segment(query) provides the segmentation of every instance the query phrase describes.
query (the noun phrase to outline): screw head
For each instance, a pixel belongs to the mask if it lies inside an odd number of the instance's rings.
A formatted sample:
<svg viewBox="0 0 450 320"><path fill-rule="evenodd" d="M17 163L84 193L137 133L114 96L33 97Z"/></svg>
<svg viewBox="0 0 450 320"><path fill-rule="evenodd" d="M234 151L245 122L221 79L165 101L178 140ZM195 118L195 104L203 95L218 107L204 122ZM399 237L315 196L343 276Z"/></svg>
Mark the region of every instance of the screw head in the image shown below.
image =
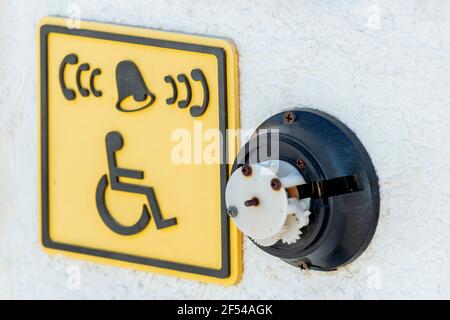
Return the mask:
<svg viewBox="0 0 450 320"><path fill-rule="evenodd" d="M227 214L231 217L236 217L238 215L238 211L236 207L234 206L229 206L227 209Z"/></svg>
<svg viewBox="0 0 450 320"><path fill-rule="evenodd" d="M276 191L280 190L281 188L281 181L277 178L273 178L270 183L271 188Z"/></svg>
<svg viewBox="0 0 450 320"><path fill-rule="evenodd" d="M303 170L301 171L305 170L306 164L304 160L302 159L298 159L296 162L296 163L300 170Z"/></svg>
<svg viewBox="0 0 450 320"><path fill-rule="evenodd" d="M284 113L284 123L288 125L292 124L294 123L296 119L296 115L293 112L289 111Z"/></svg>
<svg viewBox="0 0 450 320"><path fill-rule="evenodd" d="M303 270L309 270L309 266L306 262L302 261L299 261L297 264L300 269Z"/></svg>
<svg viewBox="0 0 450 320"><path fill-rule="evenodd" d="M252 167L249 165L244 165L241 167L241 171L244 176L248 177L252 175Z"/></svg>

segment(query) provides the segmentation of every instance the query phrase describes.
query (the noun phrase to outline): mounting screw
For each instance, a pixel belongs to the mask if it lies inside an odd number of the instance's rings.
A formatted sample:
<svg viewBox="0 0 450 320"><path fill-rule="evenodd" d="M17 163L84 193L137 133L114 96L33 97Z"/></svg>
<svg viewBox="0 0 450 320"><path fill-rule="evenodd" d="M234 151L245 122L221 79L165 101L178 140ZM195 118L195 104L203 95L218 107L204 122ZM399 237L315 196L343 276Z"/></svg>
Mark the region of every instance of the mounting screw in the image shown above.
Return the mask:
<svg viewBox="0 0 450 320"><path fill-rule="evenodd" d="M309 266L306 262L302 261L299 261L297 264L300 269L303 270L309 270Z"/></svg>
<svg viewBox="0 0 450 320"><path fill-rule="evenodd" d="M289 111L284 113L284 123L287 125L293 124L294 123L296 119L296 115L293 112Z"/></svg>
<svg viewBox="0 0 450 320"><path fill-rule="evenodd" d="M305 161L302 159L298 159L296 162L296 163L300 170L304 171L306 166Z"/></svg>
<svg viewBox="0 0 450 320"><path fill-rule="evenodd" d="M270 183L271 188L276 191L280 190L281 188L281 181L277 178L273 178Z"/></svg>
<svg viewBox="0 0 450 320"><path fill-rule="evenodd" d="M252 169L250 165L243 165L241 169L243 175L247 177L251 176L252 174Z"/></svg>
<svg viewBox="0 0 450 320"><path fill-rule="evenodd" d="M238 215L238 211L236 207L234 206L229 206L227 209L227 214L231 217L236 217Z"/></svg>

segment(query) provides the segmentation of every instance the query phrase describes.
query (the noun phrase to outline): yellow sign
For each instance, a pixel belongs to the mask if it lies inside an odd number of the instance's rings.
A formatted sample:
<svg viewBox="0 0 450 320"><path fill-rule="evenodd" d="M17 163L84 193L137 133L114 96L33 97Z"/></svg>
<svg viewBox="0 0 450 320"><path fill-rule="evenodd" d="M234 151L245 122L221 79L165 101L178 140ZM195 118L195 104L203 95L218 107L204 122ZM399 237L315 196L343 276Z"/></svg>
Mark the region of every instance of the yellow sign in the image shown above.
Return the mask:
<svg viewBox="0 0 450 320"><path fill-rule="evenodd" d="M236 141L227 130L238 128L237 56L233 45L226 40L127 27L82 22L79 29L70 29L63 18L44 18L39 27L40 131L41 239L46 252L61 252L118 265L160 272L187 278L227 285L235 284L240 279L242 259L241 236L226 214L224 191L230 168L228 164L235 157ZM220 139L213 139L207 132L220 132ZM218 151L218 155L207 155L206 149Z"/></svg>

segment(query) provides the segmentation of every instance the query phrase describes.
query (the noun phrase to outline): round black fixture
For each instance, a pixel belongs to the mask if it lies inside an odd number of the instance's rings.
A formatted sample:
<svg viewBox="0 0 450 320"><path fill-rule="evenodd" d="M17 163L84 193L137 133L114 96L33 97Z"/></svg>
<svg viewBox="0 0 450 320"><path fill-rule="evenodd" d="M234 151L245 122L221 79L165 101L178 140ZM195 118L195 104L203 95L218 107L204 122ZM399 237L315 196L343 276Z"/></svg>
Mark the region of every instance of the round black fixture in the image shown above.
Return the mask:
<svg viewBox="0 0 450 320"><path fill-rule="evenodd" d="M328 114L312 109L296 109L274 115L261 124L247 143L240 151L234 164L226 192L226 198L231 218L242 232L264 251L300 268L327 271L334 270L356 259L366 248L374 235L379 215L379 192L378 179L369 155L355 134L341 122ZM273 169L275 164L279 169Z"/></svg>

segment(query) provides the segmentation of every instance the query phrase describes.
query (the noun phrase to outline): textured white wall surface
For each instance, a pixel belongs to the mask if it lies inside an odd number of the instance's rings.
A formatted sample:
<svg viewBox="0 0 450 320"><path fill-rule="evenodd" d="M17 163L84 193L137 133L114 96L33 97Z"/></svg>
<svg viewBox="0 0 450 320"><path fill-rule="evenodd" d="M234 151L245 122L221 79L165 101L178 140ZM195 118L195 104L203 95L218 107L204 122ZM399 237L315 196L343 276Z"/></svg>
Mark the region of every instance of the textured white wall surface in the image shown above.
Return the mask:
<svg viewBox="0 0 450 320"><path fill-rule="evenodd" d="M0 298L218 298L286 298L290 299L341 298L450 298L450 2L438 1L189 1L164 0L114 1L12 1L0 0ZM137 271L43 254L39 244L37 196L38 178L36 42L35 29L37 21L44 15L69 16L74 4L80 9L82 19L225 37L233 40L239 51L241 124L243 128L252 128L282 109L302 105L320 109L333 115L354 130L369 152L380 179L381 209L378 229L368 249L353 263L334 273L302 272L267 254L245 239L243 280L237 285L229 288ZM67 284L68 274L74 267L80 270L81 282L79 289Z"/></svg>

